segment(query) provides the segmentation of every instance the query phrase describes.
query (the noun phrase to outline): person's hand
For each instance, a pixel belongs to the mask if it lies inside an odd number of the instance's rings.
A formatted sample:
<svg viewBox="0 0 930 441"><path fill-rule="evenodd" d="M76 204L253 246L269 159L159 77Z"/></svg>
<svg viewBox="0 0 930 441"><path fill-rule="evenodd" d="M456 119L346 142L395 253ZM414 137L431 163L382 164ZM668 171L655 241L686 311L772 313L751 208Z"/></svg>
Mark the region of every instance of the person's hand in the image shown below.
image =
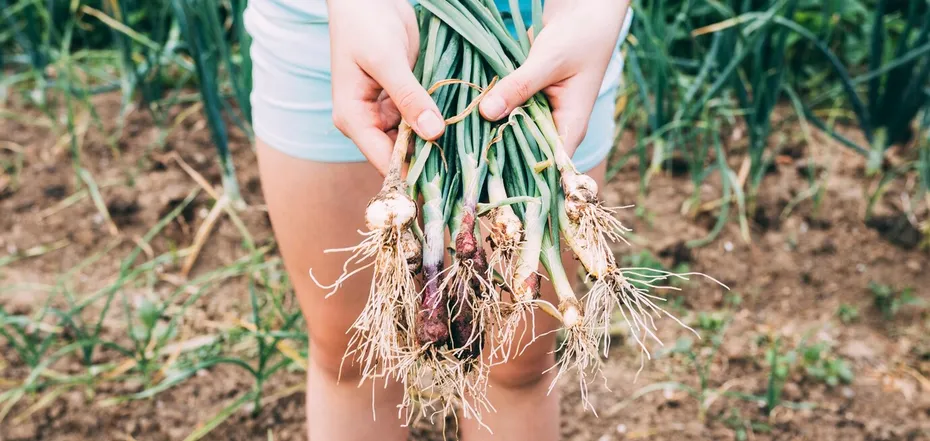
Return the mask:
<svg viewBox="0 0 930 441"><path fill-rule="evenodd" d="M616 47L629 2L628 0L548 0L545 5L542 31L533 38L530 52L523 65L501 80L480 103L479 110L486 119L496 121L506 116L514 109L522 105L538 92L543 91L549 99L556 125L567 153L571 156L584 138L590 116L611 57Z"/></svg>
<svg viewBox="0 0 930 441"><path fill-rule="evenodd" d="M330 20L333 108L334 125L355 143L366 157L382 174L386 174L393 142L389 132L396 128L402 116L420 137L433 141L443 133L445 125L437 106L411 72L419 51L419 34L417 22L412 6L405 0L328 0L328 11Z"/></svg>

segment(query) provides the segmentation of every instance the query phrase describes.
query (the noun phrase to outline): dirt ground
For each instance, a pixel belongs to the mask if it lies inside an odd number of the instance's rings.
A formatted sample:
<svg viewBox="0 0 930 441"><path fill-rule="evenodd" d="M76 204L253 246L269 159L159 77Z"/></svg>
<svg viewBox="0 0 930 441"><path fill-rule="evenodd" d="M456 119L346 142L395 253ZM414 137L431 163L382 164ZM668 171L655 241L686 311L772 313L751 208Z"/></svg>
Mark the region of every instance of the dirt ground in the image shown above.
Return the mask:
<svg viewBox="0 0 930 441"><path fill-rule="evenodd" d="M674 171L654 176L645 199L639 199L636 166L626 166L604 190L608 202L617 205L638 204L646 209L641 217L633 209L621 212L623 222L634 229L633 246L618 251L625 255L649 249L668 267L680 265L714 276L730 288L729 292L697 278L672 295L672 309L704 337L693 342L693 353L702 368L696 369L686 354L662 354L647 363L637 378L641 360L635 347L618 334L606 362L605 381L592 383L590 398L599 414L583 411L575 378L563 378L562 433L565 440L742 440L930 440L930 321L923 306L904 306L889 320L876 309L873 283L890 287L895 293L910 288L917 299L930 300L930 257L916 246L921 236L889 213L901 197L895 186L878 205L878 217L867 225L864 220L867 180L863 175L863 159L820 138L800 154L782 156L761 187L757 211L747 219L748 242L742 237L739 222L731 219L714 243L690 250L683 243L706 235L715 222L713 207L695 216L682 215L682 205L694 191L690 178ZM29 286L50 286L86 294L114 281L122 260L155 223L198 186L170 155L177 154L212 183L219 184L220 176L208 130L197 114L180 121L165 139L144 110L130 113L121 138L107 139L120 107L115 96L96 97L96 109L107 127L101 132L92 123L81 138L81 164L91 172L112 218L112 228L90 197L72 198L78 188L67 137L48 127L48 118L33 110L16 110L21 118L0 120L0 160L11 165L22 159L21 172L0 174L0 255L16 259L0 265L0 307L8 314L34 314L51 294ZM0 424L1 441L110 439L180 440L252 386L252 379L238 369L224 367L207 370L153 398L103 406L106 399L142 390L139 382L101 382L92 389L74 387L60 394L50 405L37 406L38 394L25 397ZM257 416L239 410L204 439L236 440L301 440L304 434L302 372L281 371L265 384L266 394L274 397ZM185 330L192 336L210 333L250 313L246 282L231 277L187 311ZM272 244L271 228L264 211L254 154L244 134L233 131L231 143L246 208L239 214L257 244ZM815 373L818 360L792 363L781 391L782 404L767 414L765 402L772 370L766 354L777 339L782 354L820 346L819 361L844 361L855 375L851 382L830 385ZM188 208L143 250L143 258L190 245L211 204L211 198L202 191ZM229 265L245 253L238 228L223 215L199 256L191 276ZM830 173L818 208L809 200L790 203L809 188L801 162L810 156ZM6 345L0 354L0 393L28 376L29 370ZM690 334L665 320L660 333L669 347ZM103 334L117 336L125 331L116 312L104 322ZM713 179L699 189L704 203L719 199L720 190ZM151 292L161 294L179 265L161 267L162 278ZM438 431L419 424L412 439L442 439ZM53 365L58 372L82 372L78 360L65 360ZM100 350L92 362L102 364L121 361L119 354ZM85 258L99 253L97 261L68 273ZM858 319L840 320L840 311L858 311ZM721 341L718 353L712 351L714 341ZM700 390L691 395L683 387Z"/></svg>

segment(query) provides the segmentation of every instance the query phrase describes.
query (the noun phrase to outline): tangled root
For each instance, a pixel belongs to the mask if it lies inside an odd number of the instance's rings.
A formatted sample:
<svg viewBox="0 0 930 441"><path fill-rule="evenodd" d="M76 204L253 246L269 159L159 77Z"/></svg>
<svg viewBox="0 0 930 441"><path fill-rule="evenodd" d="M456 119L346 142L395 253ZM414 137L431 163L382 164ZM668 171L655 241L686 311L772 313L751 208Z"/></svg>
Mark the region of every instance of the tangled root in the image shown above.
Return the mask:
<svg viewBox="0 0 930 441"><path fill-rule="evenodd" d="M629 208L629 206L613 207L607 207L600 200L597 195L598 188L596 182L585 174L564 174L561 179L565 197L563 207L566 215L576 231L576 236L583 242L584 248L588 253L607 256L613 255L608 242L621 242L630 245L623 235L633 230L626 227L617 219L616 214L618 210Z"/></svg>
<svg viewBox="0 0 930 441"><path fill-rule="evenodd" d="M417 289L414 276L422 264L421 244L410 228L416 213L412 200L402 192L402 187L388 186L372 200L366 212L366 222L372 230L360 233L364 238L357 246L341 249L331 249L324 252L351 252L343 265L343 272L333 284L325 285L319 282L310 269L310 277L321 288L330 290L326 297L335 294L344 282L361 271L372 268L373 272L370 291L365 306L351 327L352 337L343 361L350 360L360 365L363 380L384 377L401 378L404 374L397 369L417 346L413 327L416 319L417 303Z"/></svg>
<svg viewBox="0 0 930 441"><path fill-rule="evenodd" d="M599 339L595 322L583 319L572 326L565 326L563 337L555 352L561 352L558 362L546 372L555 371L555 376L549 387L549 394L555 388L559 379L569 371L576 370L583 408L595 411L588 397L588 379L602 374L603 363L599 353L598 343Z"/></svg>
<svg viewBox="0 0 930 441"><path fill-rule="evenodd" d="M622 242L629 245L624 235L632 230L625 226L616 218L616 212L622 209L629 208L629 206L613 207L606 207L601 202L591 203L574 203L566 200L566 212L571 220L577 222L579 233L585 237L590 236L598 236L613 242ZM597 250L610 250L602 245Z"/></svg>
<svg viewBox="0 0 930 441"><path fill-rule="evenodd" d="M478 361L480 357L480 348L487 333L504 321L499 294L489 278L483 250L479 250L472 259L454 259L439 288L451 294L449 306L454 346L459 352L460 359Z"/></svg>
<svg viewBox="0 0 930 441"><path fill-rule="evenodd" d="M725 287L722 283L701 273L686 273L678 274L650 268L625 268L615 269L596 280L586 299L586 309L592 322L591 329L595 329L602 340L605 354L609 345L611 318L615 305L629 328L632 339L640 348L642 355L647 359L651 359L650 341L662 346L663 342L656 334L656 319L667 317L699 337L697 332L658 304L667 299L650 293L650 289L679 289L664 283L674 278L687 281L691 275L701 275Z"/></svg>
<svg viewBox="0 0 930 441"><path fill-rule="evenodd" d="M523 341L527 334L531 335L530 342L535 341L537 335L535 331L535 301L508 303L505 318L500 324L490 351L491 364L503 363L522 352L527 345L517 346L518 343ZM533 325L531 327L521 326L525 323Z"/></svg>
<svg viewBox="0 0 930 441"><path fill-rule="evenodd" d="M430 346L424 348L417 358L416 364L409 369L404 396L399 408L401 417L409 423L417 416L428 419L433 424L436 418L443 418L447 415L458 415L459 410L463 418L471 418L483 425L481 421L484 412L495 410L486 396L489 366L480 364L472 365L458 358L454 351Z"/></svg>
<svg viewBox="0 0 930 441"><path fill-rule="evenodd" d="M343 361L350 360L360 365L363 380L388 376L398 377L404 374L397 370L403 359L408 358L411 351L416 349L414 329L417 307L417 290L414 275L410 270L412 261L419 261L411 256L419 253L408 247L417 242L399 238L413 233L408 230L389 229L363 233L366 237L358 246L348 249L354 253L344 264L343 273L333 284L324 286L311 275L315 283L324 288L333 290L327 296L334 294L345 280L362 270L373 267L371 290L362 311L350 328L352 335ZM354 270L348 270L353 266L360 266ZM397 244L406 244L404 249Z"/></svg>
<svg viewBox="0 0 930 441"><path fill-rule="evenodd" d="M480 423L483 412L494 409L485 397L490 366L482 355L488 332L502 320L499 297L495 288L488 276L488 265L483 248L478 247L473 235L460 235L456 241L457 255L449 266L427 281L436 298L441 298L441 314L445 319L445 338L433 338L421 339L418 351L402 364L408 386L405 392L401 408L410 417L417 415L431 420L450 414L474 419Z"/></svg>

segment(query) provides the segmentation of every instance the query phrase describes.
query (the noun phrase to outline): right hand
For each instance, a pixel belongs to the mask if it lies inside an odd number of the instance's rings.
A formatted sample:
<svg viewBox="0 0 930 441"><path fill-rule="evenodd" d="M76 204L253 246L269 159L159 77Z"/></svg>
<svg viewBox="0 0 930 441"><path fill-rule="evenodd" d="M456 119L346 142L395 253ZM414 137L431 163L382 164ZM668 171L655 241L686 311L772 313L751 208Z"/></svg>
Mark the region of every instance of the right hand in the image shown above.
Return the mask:
<svg viewBox="0 0 930 441"><path fill-rule="evenodd" d="M445 124L436 104L411 71L417 58L419 47L419 30L414 11L408 0L328 0L328 7L331 45L333 116L335 126L355 143L366 157L382 174L386 174L393 143L389 134L403 118L422 139L434 140L443 134Z"/></svg>

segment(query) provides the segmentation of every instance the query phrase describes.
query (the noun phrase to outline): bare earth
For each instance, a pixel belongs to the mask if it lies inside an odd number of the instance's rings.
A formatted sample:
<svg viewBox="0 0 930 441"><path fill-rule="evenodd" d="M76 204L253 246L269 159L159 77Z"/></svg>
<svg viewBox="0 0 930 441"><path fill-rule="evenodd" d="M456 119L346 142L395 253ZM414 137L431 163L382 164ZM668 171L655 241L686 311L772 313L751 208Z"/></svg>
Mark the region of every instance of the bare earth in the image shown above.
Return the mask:
<svg viewBox="0 0 930 441"><path fill-rule="evenodd" d="M654 176L645 199L639 201L636 164L625 166L604 192L612 205L641 204L646 214L638 218L632 209L621 212L623 222L634 229L633 247L617 249L623 255L650 249L668 268L682 264L720 279L731 291L699 279L684 285L670 308L703 335L692 344L699 359L710 359L704 394L694 397L668 381L699 388L699 377L686 356L665 354L647 362L641 374L638 351L618 333L606 362L605 380L591 384L591 399L599 414L583 411L575 378L563 378L563 438L569 440L688 440L711 439L790 440L930 440L930 319L922 306L904 307L889 321L873 306L872 282L913 290L914 297L930 300L929 254L915 246L920 238L913 230L895 228L891 208L901 200L894 185L877 207L881 222L864 223L867 181L862 170L864 160L817 136L815 146L795 147L831 172L821 206L816 210L808 198L781 216L788 203L809 187L798 160L788 155L763 182L757 213L748 219L749 244L741 236L739 223L732 217L716 242L688 251L682 243L705 236L716 220L716 207L694 217L681 215L681 205L693 192L690 177L671 172ZM220 180L209 132L197 113L180 123L161 148L156 145L161 132L144 110L131 113L114 150L93 123L82 141L81 164L93 174L118 232L114 235L90 197L65 207L63 202L79 189L72 166L69 139L42 125L47 119L38 112L22 110L22 120L0 120L0 160L13 162L20 146L23 162L18 184L0 179L0 254L22 257L0 267L0 307L8 314L32 314L45 303L49 293L26 288L26 284L57 285L80 298L114 281L122 260L156 222L198 185L166 154L174 151L215 186ZM180 440L254 385L251 378L240 369L225 367L207 370L153 398L102 407L104 399L137 392L147 386L138 381L100 381L92 390L79 386L61 392L51 404L31 408L47 390L25 397L0 424L1 441L110 439ZM212 440L270 440L298 440L304 433L302 371L280 371L264 387L269 400L256 417L241 409L206 437ZM798 364L791 369L782 391L783 404L768 415L757 397L765 397L771 370L766 354L778 337L783 354L803 345L823 344L828 357L845 360L856 376L850 384L827 385ZM233 327L250 315L246 281L240 277L222 281L187 311L183 329L187 339ZM232 133L237 174L248 208L239 214L257 244L272 244L270 225L264 212L255 158L244 134ZM170 223L137 261L190 245L213 200L202 191L178 221ZM198 258L192 277L229 265L245 254L239 229L223 215ZM0 392L22 381L30 371L9 347L0 350ZM169 290L180 264L161 267L162 280L123 287L161 295ZM121 307L113 307L102 329L105 336L118 341L124 333ZM116 119L119 101L112 96L97 97L97 111L109 127ZM664 319L661 334L668 347L691 334ZM706 317L728 320L719 353L710 355L715 328ZM55 371L77 375L85 370L74 356L51 365ZM721 197L716 177L700 188L705 204ZM99 260L76 272L61 286L62 275L84 259L103 250ZM859 319L845 325L836 315L842 304L857 308ZM94 364L123 362L121 354L105 350L95 353ZM440 432L420 423L413 439L442 439ZM30 257L27 251L41 245L55 249ZM731 152L732 165L738 170L742 158ZM265 259L274 262L274 250Z"/></svg>

